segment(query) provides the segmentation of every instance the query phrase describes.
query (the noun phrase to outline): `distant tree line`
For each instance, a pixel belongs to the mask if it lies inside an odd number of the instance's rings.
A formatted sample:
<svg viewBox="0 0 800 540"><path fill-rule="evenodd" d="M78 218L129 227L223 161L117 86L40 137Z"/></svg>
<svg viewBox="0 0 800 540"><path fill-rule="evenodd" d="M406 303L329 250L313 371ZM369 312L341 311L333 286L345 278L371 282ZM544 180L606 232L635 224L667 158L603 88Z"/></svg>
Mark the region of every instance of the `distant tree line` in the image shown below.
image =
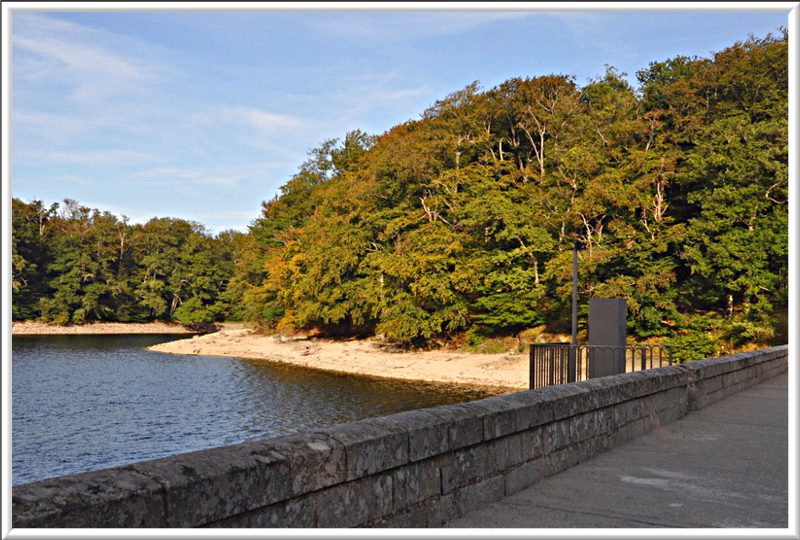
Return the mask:
<svg viewBox="0 0 800 540"><path fill-rule="evenodd" d="M141 322L160 320L176 320L186 324L221 321L229 317L226 285L233 275L235 246L242 233L225 232L213 237L199 223L173 218L153 218L145 224L129 225L127 218L85 207L68 198L63 205L56 203L48 207L39 200L27 203L15 198L12 202L12 315L14 320L35 319L57 324L82 323L90 321Z"/></svg>
<svg viewBox="0 0 800 540"><path fill-rule="evenodd" d="M569 324L572 246L581 241L580 288L584 316L589 297L626 298L629 311L629 336L672 342L697 355L713 354L715 345L782 342L787 339L788 235L788 36L784 32L739 42L709 58L675 57L636 73L640 88L633 88L614 68L582 87L564 74L512 79L485 91L476 82L438 101L416 120L405 123L378 137L355 131L321 144L252 223L248 234L210 237L196 224L161 218L133 228L105 213L71 210L57 218L54 209L14 202L14 316L59 320L235 317L276 330L314 330L326 334L380 334L403 343L427 343L463 336L474 342L540 325L565 331Z"/></svg>

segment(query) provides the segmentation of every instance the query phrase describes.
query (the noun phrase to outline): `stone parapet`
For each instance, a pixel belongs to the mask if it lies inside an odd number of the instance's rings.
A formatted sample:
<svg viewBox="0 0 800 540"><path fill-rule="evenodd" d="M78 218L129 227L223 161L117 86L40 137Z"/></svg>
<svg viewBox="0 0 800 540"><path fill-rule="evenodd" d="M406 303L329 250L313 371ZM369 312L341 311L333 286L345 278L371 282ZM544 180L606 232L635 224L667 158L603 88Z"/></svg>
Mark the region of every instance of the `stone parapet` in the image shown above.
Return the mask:
<svg viewBox="0 0 800 540"><path fill-rule="evenodd" d="M519 491L549 476L787 370L788 345L762 350L522 392L466 403L412 411L259 441L189 453L102 470L48 479L12 487L12 528L47 527L79 528L182 527L437 527L496 500Z"/></svg>

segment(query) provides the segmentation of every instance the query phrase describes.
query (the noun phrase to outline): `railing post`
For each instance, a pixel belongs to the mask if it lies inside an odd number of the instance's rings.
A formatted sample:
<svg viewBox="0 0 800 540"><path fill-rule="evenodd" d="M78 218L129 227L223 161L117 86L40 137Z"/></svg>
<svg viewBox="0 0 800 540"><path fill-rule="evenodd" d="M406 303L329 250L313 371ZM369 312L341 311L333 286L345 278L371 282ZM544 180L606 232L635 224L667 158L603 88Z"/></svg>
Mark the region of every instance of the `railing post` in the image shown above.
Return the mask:
<svg viewBox="0 0 800 540"><path fill-rule="evenodd" d="M529 348L529 389L534 389L535 379L534 375L536 362L534 354L534 345L530 343Z"/></svg>
<svg viewBox="0 0 800 540"><path fill-rule="evenodd" d="M576 382L577 361L578 347L576 344L570 344L569 347L568 359L567 380L568 383Z"/></svg>

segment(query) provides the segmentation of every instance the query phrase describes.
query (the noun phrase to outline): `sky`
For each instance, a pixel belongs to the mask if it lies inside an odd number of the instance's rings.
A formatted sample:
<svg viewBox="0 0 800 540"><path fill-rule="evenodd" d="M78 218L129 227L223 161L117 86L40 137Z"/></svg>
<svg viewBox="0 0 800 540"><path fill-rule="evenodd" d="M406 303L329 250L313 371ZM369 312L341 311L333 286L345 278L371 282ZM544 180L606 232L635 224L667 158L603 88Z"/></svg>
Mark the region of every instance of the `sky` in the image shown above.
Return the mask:
<svg viewBox="0 0 800 540"><path fill-rule="evenodd" d="M418 3L390 12L385 4L356 4L357 11L345 11L346 4L325 4L326 11L301 11L302 3L277 12L275 3L245 3L242 11L231 11L229 3L217 5L229 11L189 11L186 4L146 4L147 11L119 11L119 4L106 4L111 11L85 11L61 2L57 11L39 10L34 2L4 3L4 19L10 17L10 33L3 32L3 49L11 48L10 77L3 76L4 109L10 107L10 143L4 138L11 164L3 169L4 191L24 201L62 202L65 197L141 224L154 217L175 217L199 222L215 234L232 228L243 232L260 214L262 202L273 198L307 158L310 150L356 129L378 136L400 123L416 119L435 102L477 80L485 91L511 78L559 74L572 75L581 86L613 67L636 86L636 71L679 55L707 57L753 35L759 38L789 27L789 11L795 3L771 3L734 4L702 4L717 11L657 11L652 3L626 4L627 11L611 11L602 3L579 10L569 3L542 11L543 3L436 4Z"/></svg>

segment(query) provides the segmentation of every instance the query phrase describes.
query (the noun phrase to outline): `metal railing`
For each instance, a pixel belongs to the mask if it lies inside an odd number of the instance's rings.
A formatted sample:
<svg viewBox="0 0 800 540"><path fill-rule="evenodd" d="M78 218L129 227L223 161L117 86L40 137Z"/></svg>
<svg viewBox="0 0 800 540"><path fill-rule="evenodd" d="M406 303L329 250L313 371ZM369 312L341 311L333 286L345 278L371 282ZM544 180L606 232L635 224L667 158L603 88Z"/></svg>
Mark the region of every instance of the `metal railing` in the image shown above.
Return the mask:
<svg viewBox="0 0 800 540"><path fill-rule="evenodd" d="M659 344L647 345L643 344L616 346L572 345L568 343L530 344L530 366L529 385L531 389L585 380L605 374L630 372L672 365L672 346Z"/></svg>

